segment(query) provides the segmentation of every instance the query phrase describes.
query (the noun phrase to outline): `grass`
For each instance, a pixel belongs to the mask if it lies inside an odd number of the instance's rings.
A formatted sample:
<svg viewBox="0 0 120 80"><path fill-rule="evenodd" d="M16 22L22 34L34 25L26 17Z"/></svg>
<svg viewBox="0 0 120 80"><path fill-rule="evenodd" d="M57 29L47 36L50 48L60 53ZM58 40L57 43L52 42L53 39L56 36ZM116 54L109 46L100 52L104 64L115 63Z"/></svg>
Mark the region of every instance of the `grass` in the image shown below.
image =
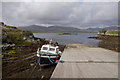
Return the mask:
<svg viewBox="0 0 120 80"><path fill-rule="evenodd" d="M30 31L18 29L16 27L12 26L3 25L1 26L0 24L0 28L2 28L2 30L6 33L1 35L6 37L3 38L5 38L3 43L4 45L4 42L10 44L15 44L15 47L11 48L7 48L4 50L2 50L3 55L2 53L1 57L2 55L2 59L3 57L6 58L13 57L15 53L16 56L16 53L21 53L25 51L23 50L24 51L20 51L23 49L16 46L28 46L32 44L32 38L29 36L33 36L33 33ZM28 50L29 52L29 47ZM8 43L7 41L8 39ZM1 43L0 45L2 45Z"/></svg>
<svg viewBox="0 0 120 80"><path fill-rule="evenodd" d="M9 54L7 55L15 54L15 51L13 50L8 50L2 54Z"/></svg>
<svg viewBox="0 0 120 80"><path fill-rule="evenodd" d="M120 30L108 30L106 34L120 34Z"/></svg>
<svg viewBox="0 0 120 80"><path fill-rule="evenodd" d="M16 27L12 26L4 25L0 25L1 26L8 28L12 28L17 29Z"/></svg>
<svg viewBox="0 0 120 80"><path fill-rule="evenodd" d="M11 38L13 44L20 45L27 45L31 43L26 40L24 40L24 37L28 36L28 37L33 35L31 31L23 30L15 28L10 28L13 26L4 26L9 28L3 28L5 27L1 28L6 31L8 36ZM29 39L29 41L30 41L30 40Z"/></svg>

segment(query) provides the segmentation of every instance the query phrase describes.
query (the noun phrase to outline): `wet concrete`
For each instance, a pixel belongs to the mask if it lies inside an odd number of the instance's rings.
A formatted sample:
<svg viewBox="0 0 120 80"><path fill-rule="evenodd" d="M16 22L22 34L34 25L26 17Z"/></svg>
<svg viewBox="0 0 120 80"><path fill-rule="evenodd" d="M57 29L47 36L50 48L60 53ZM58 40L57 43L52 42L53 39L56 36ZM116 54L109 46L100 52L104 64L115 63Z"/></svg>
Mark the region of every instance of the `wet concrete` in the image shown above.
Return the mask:
<svg viewBox="0 0 120 80"><path fill-rule="evenodd" d="M61 60L65 61L62 63L58 63L51 77L52 78L51 80L54 78L55 79L67 79L65 78L69 79L72 78L73 80L76 79L74 80L78 79L85 78L87 79L82 79L85 80L89 80L88 78L91 78L91 80L94 78L98 78L94 80L99 80L99 78L118 78L118 62L119 64L118 57L118 52L117 52L110 50L98 47L89 46L82 44L68 44L64 51L60 59Z"/></svg>

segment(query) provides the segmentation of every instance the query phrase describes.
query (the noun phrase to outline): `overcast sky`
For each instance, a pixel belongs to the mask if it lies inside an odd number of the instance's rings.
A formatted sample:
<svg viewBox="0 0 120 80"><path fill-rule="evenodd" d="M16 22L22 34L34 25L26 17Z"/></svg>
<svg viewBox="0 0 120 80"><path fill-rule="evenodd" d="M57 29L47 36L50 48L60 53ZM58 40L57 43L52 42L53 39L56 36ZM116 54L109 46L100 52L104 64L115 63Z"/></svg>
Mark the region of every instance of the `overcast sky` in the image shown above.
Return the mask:
<svg viewBox="0 0 120 80"><path fill-rule="evenodd" d="M101 27L113 25L117 25L118 23L118 3L116 2L65 2L67 3L63 2L32 2L34 3L30 2L3 2L2 5L2 21L6 23L8 25L20 26L29 25L33 25L33 24L45 26L57 25L60 26L75 27L79 28L96 27Z"/></svg>

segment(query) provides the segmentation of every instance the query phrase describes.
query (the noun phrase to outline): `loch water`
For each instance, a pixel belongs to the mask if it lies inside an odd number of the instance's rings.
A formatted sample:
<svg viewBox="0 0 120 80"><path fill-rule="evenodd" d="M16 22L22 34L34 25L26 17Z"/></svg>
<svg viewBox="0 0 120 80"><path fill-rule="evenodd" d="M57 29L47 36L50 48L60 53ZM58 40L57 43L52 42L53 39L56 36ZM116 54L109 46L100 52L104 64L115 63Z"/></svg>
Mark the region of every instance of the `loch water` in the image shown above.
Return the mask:
<svg viewBox="0 0 120 80"><path fill-rule="evenodd" d="M77 43L80 44L78 43L85 44L94 46L98 46L98 45L100 41L101 40L99 40L88 38L89 37L95 36L97 33L77 33L77 35L58 35L61 33L34 33L34 36L40 38L45 38L47 40L51 40L52 39L54 41L59 43L60 44L66 45L67 44L73 43Z"/></svg>

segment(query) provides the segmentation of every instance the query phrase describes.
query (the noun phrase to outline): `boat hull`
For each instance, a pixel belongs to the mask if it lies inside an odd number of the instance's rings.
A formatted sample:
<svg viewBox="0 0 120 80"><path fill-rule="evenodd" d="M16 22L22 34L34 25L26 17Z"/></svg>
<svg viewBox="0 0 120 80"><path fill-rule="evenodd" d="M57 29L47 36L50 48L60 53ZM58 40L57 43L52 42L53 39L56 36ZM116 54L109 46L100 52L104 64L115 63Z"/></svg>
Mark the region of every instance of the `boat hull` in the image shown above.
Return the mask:
<svg viewBox="0 0 120 80"><path fill-rule="evenodd" d="M42 66L43 65L47 65L56 64L57 62L60 58L60 56L40 56L42 57L38 57L37 62L38 63Z"/></svg>

